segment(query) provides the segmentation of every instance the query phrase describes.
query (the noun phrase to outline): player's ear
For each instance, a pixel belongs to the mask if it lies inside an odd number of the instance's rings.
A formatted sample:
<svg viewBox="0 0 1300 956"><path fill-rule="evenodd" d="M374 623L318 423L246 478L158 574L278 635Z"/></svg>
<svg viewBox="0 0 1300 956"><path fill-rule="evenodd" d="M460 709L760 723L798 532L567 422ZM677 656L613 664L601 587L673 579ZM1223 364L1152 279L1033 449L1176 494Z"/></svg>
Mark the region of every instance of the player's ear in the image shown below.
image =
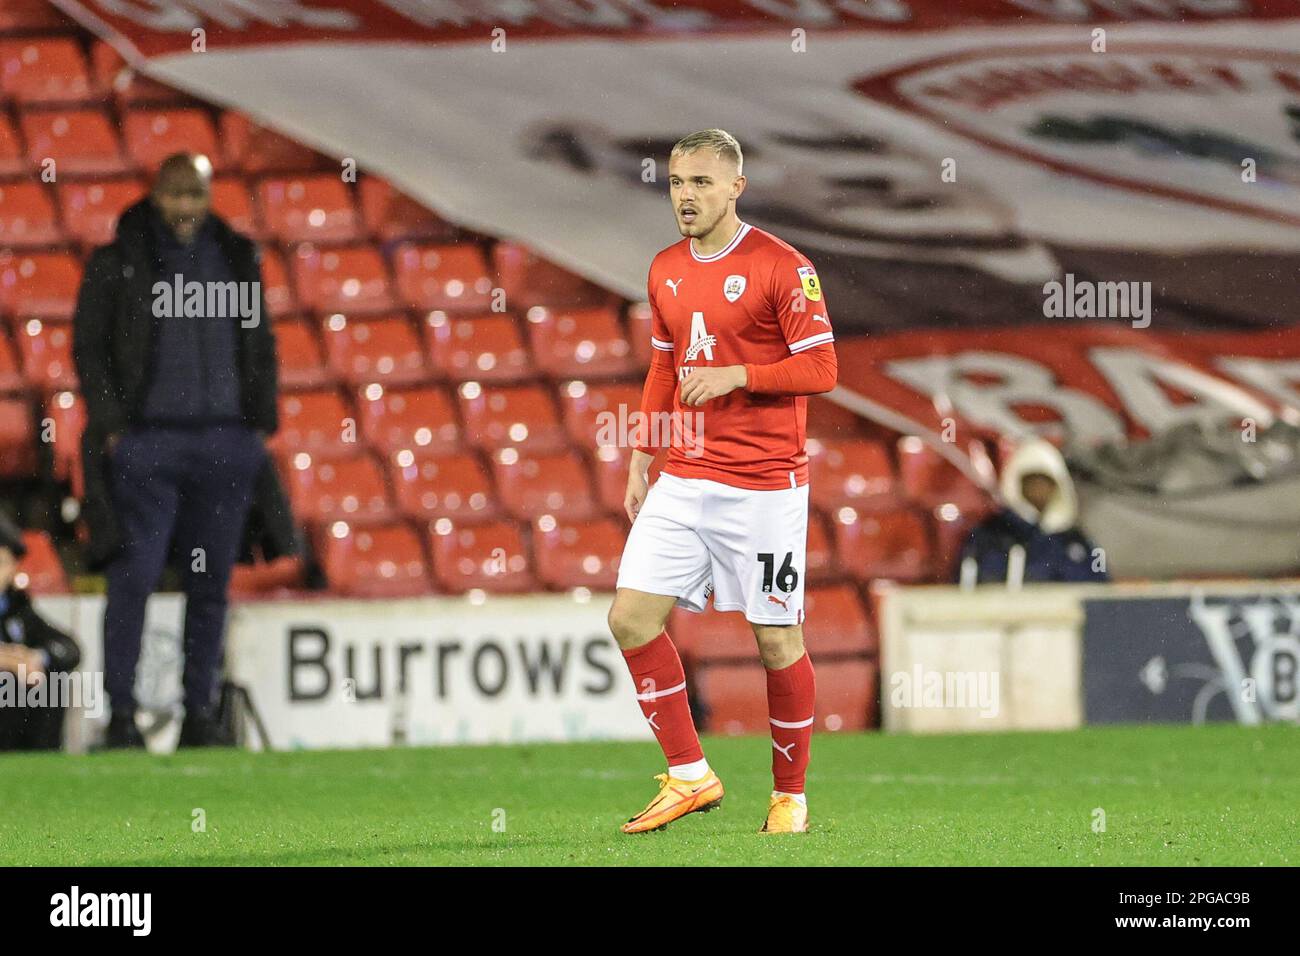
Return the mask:
<svg viewBox="0 0 1300 956"><path fill-rule="evenodd" d="M737 199L742 194L747 184L747 180L745 176L741 175L736 178L733 182L731 199Z"/></svg>

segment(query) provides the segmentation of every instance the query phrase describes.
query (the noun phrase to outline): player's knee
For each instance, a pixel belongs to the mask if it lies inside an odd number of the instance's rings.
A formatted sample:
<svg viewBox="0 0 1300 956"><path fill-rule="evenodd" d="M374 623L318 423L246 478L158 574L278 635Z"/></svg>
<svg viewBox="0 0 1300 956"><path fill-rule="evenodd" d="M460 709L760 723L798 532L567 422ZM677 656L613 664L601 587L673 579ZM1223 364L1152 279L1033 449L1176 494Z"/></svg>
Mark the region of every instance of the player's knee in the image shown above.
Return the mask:
<svg viewBox="0 0 1300 956"><path fill-rule="evenodd" d="M627 650L646 644L656 636L661 628L654 627L654 622L647 620L645 616L616 600L610 610L607 619L609 628L620 648Z"/></svg>
<svg viewBox="0 0 1300 956"><path fill-rule="evenodd" d="M796 625L786 627L773 626L756 629L755 634L762 663L767 669L776 670L789 666L799 660L805 654L801 627Z"/></svg>

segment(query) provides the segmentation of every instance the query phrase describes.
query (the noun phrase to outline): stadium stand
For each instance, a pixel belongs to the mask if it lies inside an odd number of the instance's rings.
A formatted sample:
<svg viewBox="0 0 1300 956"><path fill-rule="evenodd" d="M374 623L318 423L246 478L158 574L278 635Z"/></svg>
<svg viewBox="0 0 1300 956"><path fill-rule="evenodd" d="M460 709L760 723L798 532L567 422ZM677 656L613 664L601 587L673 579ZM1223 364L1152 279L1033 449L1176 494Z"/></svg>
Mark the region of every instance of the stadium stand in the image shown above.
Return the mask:
<svg viewBox="0 0 1300 956"><path fill-rule="evenodd" d="M42 4L18 1L0 13L0 476L75 496L81 486L78 443L85 416L70 357L72 315L84 256L111 237L117 214L140 196L161 159L182 147L207 153L215 166L214 208L238 229L262 241L264 291L279 342L281 428L270 447L330 593L371 596L612 587L625 533L622 503L628 455L600 438L602 416L637 410L649 353L649 310L643 302L625 302L518 243L465 233L371 174L346 182L335 161L248 119L135 74L114 51ZM821 398L810 401L813 510L807 559L809 627L827 730L874 725L875 639L864 587L878 577L918 581L946 574L963 532L980 512L982 496L957 472L914 440L885 435ZM711 730L759 731L767 721L763 681L750 631L737 614L678 614L671 623L700 686ZM78 570L75 529L67 524L31 532L26 585L33 592L64 591ZM288 559L238 570L232 587L238 596L290 593L305 586L304 560ZM52 455L39 456L41 420L53 423Z"/></svg>

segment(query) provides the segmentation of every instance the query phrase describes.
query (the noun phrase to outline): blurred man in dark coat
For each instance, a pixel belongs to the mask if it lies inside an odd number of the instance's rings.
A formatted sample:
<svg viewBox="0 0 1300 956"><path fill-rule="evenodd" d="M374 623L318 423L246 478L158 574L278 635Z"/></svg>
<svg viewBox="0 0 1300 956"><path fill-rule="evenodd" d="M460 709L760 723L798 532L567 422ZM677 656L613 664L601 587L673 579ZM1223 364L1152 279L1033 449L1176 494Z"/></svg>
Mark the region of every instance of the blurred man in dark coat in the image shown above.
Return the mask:
<svg viewBox="0 0 1300 956"><path fill-rule="evenodd" d="M63 723L68 702L54 700L46 693L41 706L9 706L14 682L21 680L31 687L42 681L49 686L53 678L74 671L80 660L80 650L73 639L52 626L37 615L26 592L12 586L19 563L26 551L20 532L0 513L0 677L10 685L0 696L0 750L52 750L61 748Z"/></svg>
<svg viewBox="0 0 1300 956"><path fill-rule="evenodd" d="M74 319L74 355L89 418L82 444L88 490L83 512L92 533L89 560L107 562L108 594L104 625L106 684L111 706L108 746L140 746L143 742L135 724L134 684L146 608L174 546L186 596L183 747L216 743L215 700L220 675L229 578L238 555L255 486L267 460L263 439L277 428L277 368L274 337L264 310L257 247L210 212L210 165L205 157L178 153L163 163L148 198L123 211L114 242L95 251L87 265Z"/></svg>
<svg viewBox="0 0 1300 956"><path fill-rule="evenodd" d="M1076 524L1078 507L1073 482L1061 453L1047 441L1033 440L1020 445L1008 460L1000 479L1005 508L981 522L971 533L962 551L962 565L973 566L977 583L1004 582L1016 576L1015 569L1020 569L1020 582L1092 582L1109 580L1103 559ZM960 564L957 577L963 577Z"/></svg>

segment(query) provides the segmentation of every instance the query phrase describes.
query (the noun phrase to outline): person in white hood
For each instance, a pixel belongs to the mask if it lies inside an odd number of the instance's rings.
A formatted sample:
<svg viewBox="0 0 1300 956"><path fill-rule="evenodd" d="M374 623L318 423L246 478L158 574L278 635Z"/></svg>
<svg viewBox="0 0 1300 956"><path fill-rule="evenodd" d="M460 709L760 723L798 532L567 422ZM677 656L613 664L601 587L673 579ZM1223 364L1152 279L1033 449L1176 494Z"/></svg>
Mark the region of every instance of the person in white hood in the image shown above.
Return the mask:
<svg viewBox="0 0 1300 956"><path fill-rule="evenodd" d="M1063 455L1051 443L1036 438L1020 445L1004 467L1000 482L1004 508L973 529L963 549L957 575L961 577L961 565L973 561L978 584L1019 579L1028 582L1089 582L1109 580L1101 554L1076 525L1078 500Z"/></svg>

